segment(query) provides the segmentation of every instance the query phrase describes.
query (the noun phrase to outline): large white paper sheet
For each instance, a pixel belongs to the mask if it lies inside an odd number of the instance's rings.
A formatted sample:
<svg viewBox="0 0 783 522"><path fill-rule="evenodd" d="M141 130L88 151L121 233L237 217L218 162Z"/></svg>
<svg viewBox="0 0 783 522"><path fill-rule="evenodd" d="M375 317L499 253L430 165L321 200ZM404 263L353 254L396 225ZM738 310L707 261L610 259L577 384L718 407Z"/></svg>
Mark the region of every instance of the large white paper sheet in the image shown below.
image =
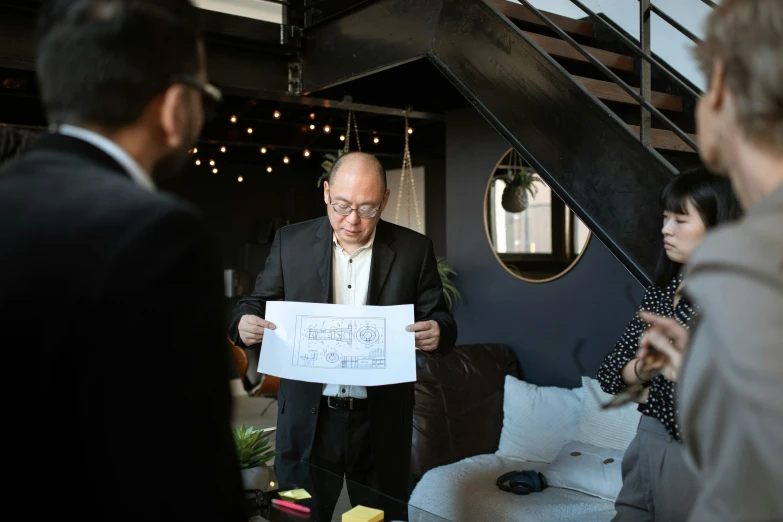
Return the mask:
<svg viewBox="0 0 783 522"><path fill-rule="evenodd" d="M384 306L360 306L274 301L266 303L265 319L273 323L277 329L265 331L258 366L258 372L284 378L317 383L370 386L416 381L415 334L404 329L414 323L414 305Z"/></svg>

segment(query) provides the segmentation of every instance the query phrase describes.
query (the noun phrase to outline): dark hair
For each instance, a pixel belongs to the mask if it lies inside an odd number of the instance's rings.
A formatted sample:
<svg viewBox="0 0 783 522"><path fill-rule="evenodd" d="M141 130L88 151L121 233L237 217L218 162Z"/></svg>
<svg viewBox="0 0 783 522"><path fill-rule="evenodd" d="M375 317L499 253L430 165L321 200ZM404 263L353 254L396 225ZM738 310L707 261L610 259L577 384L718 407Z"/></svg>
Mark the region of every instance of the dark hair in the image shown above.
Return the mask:
<svg viewBox="0 0 783 522"><path fill-rule="evenodd" d="M383 186L383 192L385 193L387 186L387 179L386 172L380 161L372 154L361 152L348 152L337 159L333 164L329 172L327 180L331 186L334 177L343 163L347 158L359 156L364 158L371 163L372 163L382 180Z"/></svg>
<svg viewBox="0 0 783 522"><path fill-rule="evenodd" d="M173 83L175 76L196 75L202 65L199 51L200 33L197 9L187 0L53 0L42 10L38 23L37 70L44 105L51 123L89 123L115 128L135 123L154 98Z"/></svg>
<svg viewBox="0 0 783 522"><path fill-rule="evenodd" d="M0 126L0 165L1 165L22 154L29 148L37 137L37 134L31 131L23 130L5 126Z"/></svg>
<svg viewBox="0 0 783 522"><path fill-rule="evenodd" d="M706 228L709 229L723 223L737 219L742 213L741 208L735 196L729 180L712 174L702 166L681 172L676 176L672 180L663 190L660 196L660 205L662 210L685 215L687 202L691 201L698 212ZM656 286L663 287L668 285L681 269L681 264L670 260L662 247L660 253L655 279Z"/></svg>

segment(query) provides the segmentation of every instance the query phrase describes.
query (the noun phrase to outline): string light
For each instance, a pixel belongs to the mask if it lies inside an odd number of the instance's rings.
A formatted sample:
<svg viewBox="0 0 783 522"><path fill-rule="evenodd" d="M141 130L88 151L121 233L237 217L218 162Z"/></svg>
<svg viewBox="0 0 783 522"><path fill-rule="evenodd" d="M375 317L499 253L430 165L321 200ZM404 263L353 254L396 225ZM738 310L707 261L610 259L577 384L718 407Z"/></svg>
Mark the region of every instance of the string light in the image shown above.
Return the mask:
<svg viewBox="0 0 783 522"><path fill-rule="evenodd" d="M190 152L192 154L198 153L198 149L197 148L193 148Z"/></svg>
<svg viewBox="0 0 783 522"><path fill-rule="evenodd" d="M267 148L265 147L261 147L260 150L261 154L266 154L267 152Z"/></svg>
<svg viewBox="0 0 783 522"><path fill-rule="evenodd" d="M247 131L248 134L252 134L253 132L253 128L248 128Z"/></svg>
<svg viewBox="0 0 783 522"><path fill-rule="evenodd" d="M287 156L284 156L283 159L283 163L285 164L289 164L290 160Z"/></svg>
<svg viewBox="0 0 783 522"><path fill-rule="evenodd" d="M245 180L244 179L243 176L239 176L237 179L238 182L241 183Z"/></svg>
<svg viewBox="0 0 783 522"><path fill-rule="evenodd" d="M230 119L230 122L235 124L236 122L237 124L237 117L234 115L232 115Z"/></svg>
<svg viewBox="0 0 783 522"><path fill-rule="evenodd" d="M376 146L379 142L380 140L376 135L373 140L374 144L376 144Z"/></svg>
<svg viewBox="0 0 783 522"><path fill-rule="evenodd" d="M325 134L329 134L331 131L331 127L329 125L325 125L323 128L323 131Z"/></svg>
<svg viewBox="0 0 783 522"><path fill-rule="evenodd" d="M310 113L309 117L310 117L311 120L315 120L316 116L315 113Z"/></svg>
<svg viewBox="0 0 783 522"><path fill-rule="evenodd" d="M210 160L209 164L214 167L215 166L215 162L214 160Z"/></svg>
<svg viewBox="0 0 783 522"><path fill-rule="evenodd" d="M412 132L414 132L412 127L408 127L407 131L409 135L414 133Z"/></svg>
<svg viewBox="0 0 783 522"><path fill-rule="evenodd" d="M305 149L303 153L304 157L309 158L311 154L309 150Z"/></svg>
<svg viewBox="0 0 783 522"><path fill-rule="evenodd" d="M213 168L212 172L214 173L212 174L216 174L218 173L218 169L217 168Z"/></svg>
<svg viewBox="0 0 783 522"><path fill-rule="evenodd" d="M315 130L316 126L313 124L312 124L309 126L310 130Z"/></svg>
<svg viewBox="0 0 783 522"><path fill-rule="evenodd" d="M278 110L274 111L273 116L275 119L279 119L281 116L281 115L280 111L276 111Z"/></svg>
<svg viewBox="0 0 783 522"><path fill-rule="evenodd" d="M201 162L198 158L195 162L196 167L197 166L200 166L201 164Z"/></svg>
<svg viewBox="0 0 783 522"><path fill-rule="evenodd" d="M341 140L339 141L345 141L345 135L340 135L339 139Z"/></svg>
<svg viewBox="0 0 783 522"><path fill-rule="evenodd" d="M222 146L220 150L222 152L220 153L225 153L227 150L225 146Z"/></svg>
<svg viewBox="0 0 783 522"><path fill-rule="evenodd" d="M271 173L273 170L271 166L268 166L266 170L269 173Z"/></svg>

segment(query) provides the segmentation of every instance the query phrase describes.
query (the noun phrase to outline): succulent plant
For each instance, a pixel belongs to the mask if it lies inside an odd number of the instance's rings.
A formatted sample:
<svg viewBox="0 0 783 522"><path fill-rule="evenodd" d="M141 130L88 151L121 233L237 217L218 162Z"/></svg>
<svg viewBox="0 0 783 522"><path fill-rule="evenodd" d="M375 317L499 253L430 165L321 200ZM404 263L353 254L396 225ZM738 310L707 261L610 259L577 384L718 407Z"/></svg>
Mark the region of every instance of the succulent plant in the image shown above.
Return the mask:
<svg viewBox="0 0 783 522"><path fill-rule="evenodd" d="M251 426L246 428L244 424L233 429L233 435L238 455L240 465L240 469L246 469L263 466L278 454L269 446L270 436L265 434L264 430L256 430Z"/></svg>

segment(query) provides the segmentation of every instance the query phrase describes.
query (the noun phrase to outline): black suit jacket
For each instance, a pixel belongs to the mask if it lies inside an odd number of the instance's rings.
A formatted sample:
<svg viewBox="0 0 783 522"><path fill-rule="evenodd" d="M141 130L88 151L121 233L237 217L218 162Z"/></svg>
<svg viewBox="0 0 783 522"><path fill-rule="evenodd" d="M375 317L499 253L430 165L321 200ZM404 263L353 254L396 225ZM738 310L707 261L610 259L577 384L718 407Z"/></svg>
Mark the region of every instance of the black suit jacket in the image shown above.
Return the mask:
<svg viewBox="0 0 783 522"><path fill-rule="evenodd" d="M9 404L2 417L12 439L10 459L19 458L8 470L21 490L5 495L13 503L26 503L24 513L82 520L244 520L240 477L230 429L231 408L224 328L221 316L221 275L201 219L191 207L168 196L139 188L112 158L84 141L59 135L46 135L27 154L0 173L0 344L4 352L3 379Z"/></svg>
<svg viewBox="0 0 783 522"><path fill-rule="evenodd" d="M369 305L388 305L414 304L416 321L435 320L440 324L441 336L436 355L451 352L457 337L456 324L446 305L431 241L427 237L400 226L380 221L377 226L372 255L368 301ZM241 317L246 314L264 317L266 302L278 300L319 303L332 303L332 263L333 231L327 216L282 228L277 233L264 269L257 279L254 292L240 301L235 310L229 334L237 345L241 342L237 329ZM413 383L368 387L368 394L373 456L379 480L385 493L398 498L407 498L412 433ZM283 379L280 384L278 418L276 471L281 484L302 483L302 471L297 464L300 460L309 460L316 428L323 385Z"/></svg>

